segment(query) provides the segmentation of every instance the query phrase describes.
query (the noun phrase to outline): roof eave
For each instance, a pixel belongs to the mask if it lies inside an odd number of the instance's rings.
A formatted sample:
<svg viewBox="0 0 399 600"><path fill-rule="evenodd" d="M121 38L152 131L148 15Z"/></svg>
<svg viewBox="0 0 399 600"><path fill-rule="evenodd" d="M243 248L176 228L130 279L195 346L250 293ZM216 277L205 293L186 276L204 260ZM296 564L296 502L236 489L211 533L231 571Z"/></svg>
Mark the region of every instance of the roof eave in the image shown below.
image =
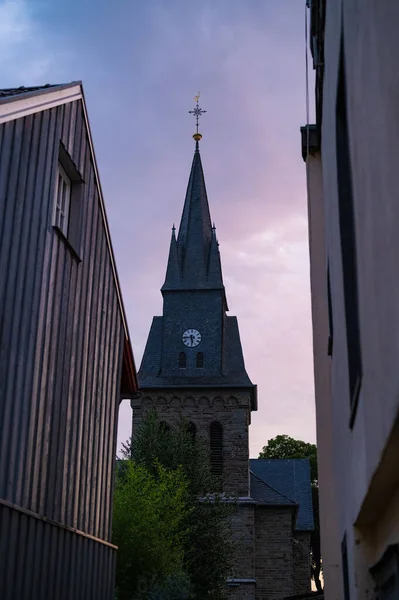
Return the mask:
<svg viewBox="0 0 399 600"><path fill-rule="evenodd" d="M44 86L40 89L22 92L8 96L0 97L0 105L16 101L30 98L42 95L51 93L55 91L60 91L68 89L73 87L78 86L82 87L82 81L74 81L69 83L63 84Z"/></svg>

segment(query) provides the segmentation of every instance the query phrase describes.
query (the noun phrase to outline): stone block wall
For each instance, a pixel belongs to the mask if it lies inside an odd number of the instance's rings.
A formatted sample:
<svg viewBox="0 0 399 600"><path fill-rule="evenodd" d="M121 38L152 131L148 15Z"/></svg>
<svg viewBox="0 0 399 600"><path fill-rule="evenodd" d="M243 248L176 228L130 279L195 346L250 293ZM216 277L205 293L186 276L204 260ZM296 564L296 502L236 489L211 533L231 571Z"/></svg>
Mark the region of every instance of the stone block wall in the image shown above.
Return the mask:
<svg viewBox="0 0 399 600"><path fill-rule="evenodd" d="M231 580L228 586L229 598L234 598L234 600L255 600L255 542L254 523L255 503L249 503L247 504L239 504L236 511L231 519L233 540L237 543L236 562L231 576Z"/></svg>
<svg viewBox="0 0 399 600"><path fill-rule="evenodd" d="M310 557L310 533L305 531L295 531L293 539L294 581L294 594L305 594L311 590L311 580Z"/></svg>
<svg viewBox="0 0 399 600"><path fill-rule="evenodd" d="M256 587L256 600L278 600L294 594L292 524L292 509L288 507L279 508L258 506L255 510L255 565Z"/></svg>
<svg viewBox="0 0 399 600"><path fill-rule="evenodd" d="M144 417L147 410L151 407L155 407L161 420L171 425L178 422L179 418L184 417L196 426L197 435L209 441L209 429L212 422L217 421L223 426L223 478L224 482L223 491L232 492L240 496L249 496L249 463L248 428L250 416L250 393L246 391L230 389L176 389L170 390L145 390L142 398L132 401L133 415L133 438Z"/></svg>
<svg viewBox="0 0 399 600"><path fill-rule="evenodd" d="M254 532L255 518L254 514L255 508L255 503L246 505L238 505L237 509L231 520L232 526L232 531L233 539L237 545L237 554L236 563L232 577L240 579L255 579L255 537Z"/></svg>

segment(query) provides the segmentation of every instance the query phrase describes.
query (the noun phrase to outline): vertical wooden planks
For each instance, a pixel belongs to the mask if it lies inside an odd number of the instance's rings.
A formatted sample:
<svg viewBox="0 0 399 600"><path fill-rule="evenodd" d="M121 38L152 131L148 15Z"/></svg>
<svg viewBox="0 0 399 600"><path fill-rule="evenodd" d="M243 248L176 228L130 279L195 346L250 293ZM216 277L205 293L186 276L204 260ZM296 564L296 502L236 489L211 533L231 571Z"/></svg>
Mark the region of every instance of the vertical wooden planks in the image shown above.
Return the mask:
<svg viewBox="0 0 399 600"><path fill-rule="evenodd" d="M2 462L0 475L0 557L5 568L0 570L0 597L13 599L96 598L112 599L115 562L115 549L17 511L19 506L66 525L76 527L95 537L110 540L113 477L116 440L116 419L118 407L124 333L92 159L83 117L82 103L77 101L0 125L0 370L0 438ZM78 262L66 243L53 229L54 186L60 140L83 177L80 246L77 250L82 260ZM14 503L15 509L1 504L2 499ZM7 546L3 545L5 531L7 535ZM11 595L9 582L15 582ZM30 576L20 575L25 568Z"/></svg>

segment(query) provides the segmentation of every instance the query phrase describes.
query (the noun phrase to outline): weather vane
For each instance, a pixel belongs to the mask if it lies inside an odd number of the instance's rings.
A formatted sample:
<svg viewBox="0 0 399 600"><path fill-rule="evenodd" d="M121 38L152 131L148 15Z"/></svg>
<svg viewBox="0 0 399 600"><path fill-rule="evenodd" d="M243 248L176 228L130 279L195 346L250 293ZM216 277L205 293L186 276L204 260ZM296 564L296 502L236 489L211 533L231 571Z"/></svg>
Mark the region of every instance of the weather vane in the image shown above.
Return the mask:
<svg viewBox="0 0 399 600"><path fill-rule="evenodd" d="M198 132L199 120L200 116L205 113L208 112L199 107L199 103L200 93L199 91L198 93L194 98L195 103L196 101L196 107L192 110L188 111L189 113L194 115L196 119L196 134L194 134L194 138L197 142L201 139L202 135Z"/></svg>

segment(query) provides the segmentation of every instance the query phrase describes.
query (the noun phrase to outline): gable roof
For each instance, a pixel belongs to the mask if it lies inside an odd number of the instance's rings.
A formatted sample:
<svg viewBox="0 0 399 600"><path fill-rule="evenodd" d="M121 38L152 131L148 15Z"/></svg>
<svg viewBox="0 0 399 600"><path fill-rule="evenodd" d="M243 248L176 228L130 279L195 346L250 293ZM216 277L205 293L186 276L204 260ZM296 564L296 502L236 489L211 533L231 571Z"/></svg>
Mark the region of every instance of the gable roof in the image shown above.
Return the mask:
<svg viewBox="0 0 399 600"><path fill-rule="evenodd" d="M250 459L250 469L256 476L282 496L291 501L299 506L298 511L295 528L301 531L310 531L314 529L311 482L310 475L310 464L308 459ZM251 489L251 495L253 495L252 488Z"/></svg>
<svg viewBox="0 0 399 600"><path fill-rule="evenodd" d="M250 471L250 491L251 497L259 504L273 506L289 506L293 508L298 506L294 501L286 497L264 481L252 471Z"/></svg>
<svg viewBox="0 0 399 600"><path fill-rule="evenodd" d="M83 89L82 81L77 81L65 84L48 84L41 86L0 89L0 124L5 122L24 117L30 114L34 114L60 105L79 100L82 102L83 113L98 191L100 210L103 220L106 240L112 267L120 312L125 335L125 343L123 356L122 377L122 391L125 399L138 391L138 382L127 322L111 239L99 175Z"/></svg>

